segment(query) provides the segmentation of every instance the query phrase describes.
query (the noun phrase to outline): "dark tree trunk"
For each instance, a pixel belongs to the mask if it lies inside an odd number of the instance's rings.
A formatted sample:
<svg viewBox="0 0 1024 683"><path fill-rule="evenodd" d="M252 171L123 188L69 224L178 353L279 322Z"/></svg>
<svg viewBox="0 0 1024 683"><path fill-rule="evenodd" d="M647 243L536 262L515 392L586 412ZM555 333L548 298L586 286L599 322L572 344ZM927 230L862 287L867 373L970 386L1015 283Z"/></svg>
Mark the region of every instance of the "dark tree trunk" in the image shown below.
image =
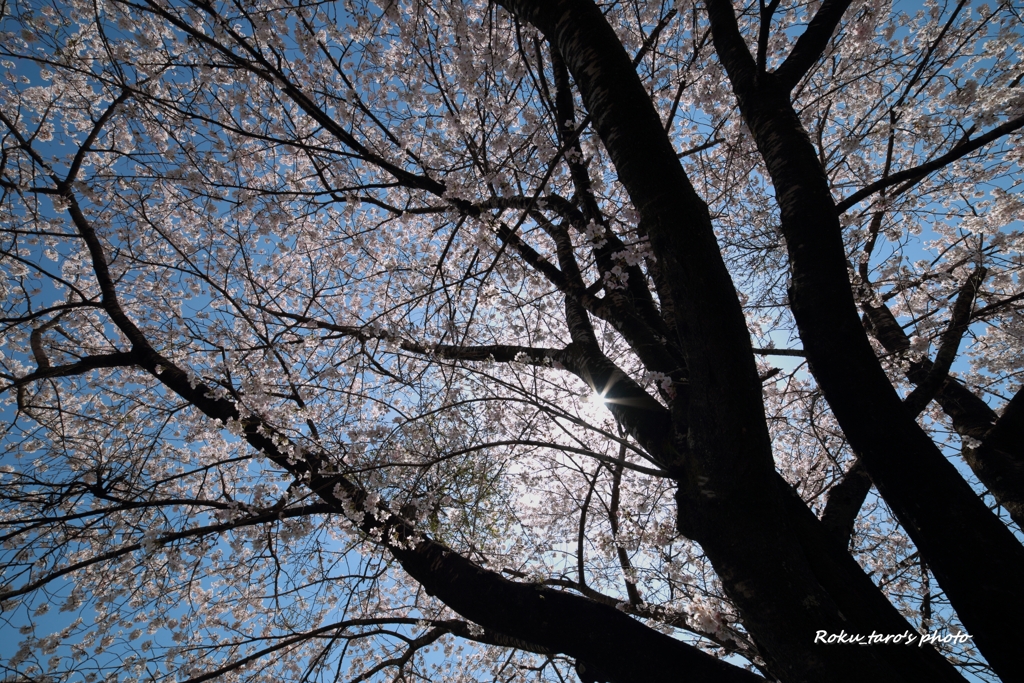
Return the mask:
<svg viewBox="0 0 1024 683"><path fill-rule="evenodd" d="M1015 634L1005 627L1005 615L1024 612L1024 548L989 510L908 413L878 362L863 330L852 295L838 213L816 153L792 107L787 91L773 75L758 69L741 38L731 4L724 0L712 0L709 4L715 47L727 70L743 114L774 183L792 268L790 303L812 371L855 452L859 454L874 483L922 553L983 655L1004 680L1024 680L1024 666Z"/></svg>
<svg viewBox="0 0 1024 683"><path fill-rule="evenodd" d="M679 530L701 543L773 671L786 680L909 680L922 675L938 680L959 680L951 666L927 648L894 649L815 646L816 631L870 633L881 626L911 629L837 542L831 540L820 523L797 498L798 509L774 470L757 373L741 308L715 238L707 209L690 184L625 51L595 5L587 0L555 2L509 2L502 3L520 18L540 28L561 53L582 94L584 102L666 271L675 274L669 285L677 319L677 332L689 375L690 398L685 406L675 405L677 453L682 454L672 471L678 480Z"/></svg>

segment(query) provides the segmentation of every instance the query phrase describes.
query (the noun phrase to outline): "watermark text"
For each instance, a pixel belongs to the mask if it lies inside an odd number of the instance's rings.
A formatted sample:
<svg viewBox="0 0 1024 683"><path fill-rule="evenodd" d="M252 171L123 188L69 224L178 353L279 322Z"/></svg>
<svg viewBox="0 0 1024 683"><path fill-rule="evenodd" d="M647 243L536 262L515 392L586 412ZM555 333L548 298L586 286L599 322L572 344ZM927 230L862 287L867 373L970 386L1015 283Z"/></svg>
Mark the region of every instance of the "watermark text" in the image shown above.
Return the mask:
<svg viewBox="0 0 1024 683"><path fill-rule="evenodd" d="M918 633L908 630L902 633L894 634L879 633L874 631L868 635L847 633L844 629L837 633L830 633L825 630L816 630L814 644L820 644L893 645L916 645L920 647L927 644L961 644L969 642L973 637L966 633L944 633L940 631L922 633Z"/></svg>

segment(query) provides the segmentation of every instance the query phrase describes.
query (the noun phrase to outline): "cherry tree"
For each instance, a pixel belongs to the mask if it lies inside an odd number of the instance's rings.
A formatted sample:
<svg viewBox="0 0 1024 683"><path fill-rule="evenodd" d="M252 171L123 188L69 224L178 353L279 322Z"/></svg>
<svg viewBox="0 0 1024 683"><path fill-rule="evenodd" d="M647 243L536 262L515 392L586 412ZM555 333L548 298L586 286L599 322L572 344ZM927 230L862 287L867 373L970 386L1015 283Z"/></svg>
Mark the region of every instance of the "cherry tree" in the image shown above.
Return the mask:
<svg viewBox="0 0 1024 683"><path fill-rule="evenodd" d="M791 3L400 0L276 3L259 0L4 0L0 17L0 135L3 457L0 485L3 631L18 635L2 666L10 680L345 681L893 681L1020 680L1024 675L1012 618L1024 612L1024 393L1024 238L1021 233L1024 106L1021 15L1016 5L858 0Z"/></svg>

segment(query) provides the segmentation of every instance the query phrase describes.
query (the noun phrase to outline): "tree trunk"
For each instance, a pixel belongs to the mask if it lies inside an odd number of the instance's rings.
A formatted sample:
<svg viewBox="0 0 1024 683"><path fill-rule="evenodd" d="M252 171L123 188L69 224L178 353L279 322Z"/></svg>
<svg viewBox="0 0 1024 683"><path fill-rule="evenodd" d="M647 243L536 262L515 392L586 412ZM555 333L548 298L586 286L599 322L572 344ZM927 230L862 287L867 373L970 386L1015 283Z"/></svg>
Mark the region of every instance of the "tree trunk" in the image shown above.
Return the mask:
<svg viewBox="0 0 1024 683"><path fill-rule="evenodd" d="M686 358L691 392L684 419L675 419L677 451L686 455L674 473L680 482L677 497L680 531L701 543L773 671L786 681L886 681L909 680L917 673L945 680L960 679L951 666L923 648L906 648L907 656L887 656L881 649L815 645L817 631L869 634L882 623L910 628L839 546L829 542L820 524L801 502L802 513L795 511L774 470L757 372L741 308L717 243L706 206L692 188L625 51L597 7L587 0L547 2L508 1L502 3L520 18L538 27L557 47L574 78L596 128L667 272L674 273L670 286L678 320L677 333Z"/></svg>
<svg viewBox="0 0 1024 683"><path fill-rule="evenodd" d="M709 2L715 47L727 70L743 114L774 183L792 269L790 302L809 364L853 450L858 453L878 489L921 552L983 655L1004 680L1024 680L1024 668L1016 636L1004 627L1006 615L1024 612L1024 550L1006 527L985 505L907 412L871 348L858 315L850 285L838 213L817 155L789 100L788 93L771 74L758 69L741 38L731 4L723 0Z"/></svg>

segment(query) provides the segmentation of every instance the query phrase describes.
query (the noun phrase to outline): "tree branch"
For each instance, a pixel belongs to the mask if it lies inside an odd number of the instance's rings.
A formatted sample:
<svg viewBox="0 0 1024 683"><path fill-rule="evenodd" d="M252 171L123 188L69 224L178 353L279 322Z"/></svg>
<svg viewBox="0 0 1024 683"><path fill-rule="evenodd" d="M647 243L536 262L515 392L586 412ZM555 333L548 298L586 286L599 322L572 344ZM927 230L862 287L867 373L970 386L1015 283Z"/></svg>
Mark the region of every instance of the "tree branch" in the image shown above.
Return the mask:
<svg viewBox="0 0 1024 683"><path fill-rule="evenodd" d="M986 267L978 266L961 288L951 312L951 316L947 329L942 333L940 345L933 366L915 388L904 400L904 404L910 413L917 416L935 396L945 382L960 345L963 335L966 331L971 319L971 311L979 288L987 273Z"/></svg>
<svg viewBox="0 0 1024 683"><path fill-rule="evenodd" d="M331 508L321 503L294 508L274 509L263 511L256 515L232 521L192 528L164 534L154 537L153 544L164 545L179 540L224 532L232 529L272 522L281 519L306 516L331 512ZM144 544L140 542L126 545L63 567L20 587L0 593L0 601L5 601L31 592L57 579L92 565L103 562L135 552L143 548Z"/></svg>
<svg viewBox="0 0 1024 683"><path fill-rule="evenodd" d="M634 66L638 66L654 44L661 33L668 25L679 11L674 7L665 14L645 40L632 61Z"/></svg>
<svg viewBox="0 0 1024 683"><path fill-rule="evenodd" d="M872 483L867 471L858 457L840 480L830 491L821 519L823 524L834 538L845 546L849 545L856 519L867 495L871 489Z"/></svg>
<svg viewBox="0 0 1024 683"><path fill-rule="evenodd" d="M758 35L756 62L759 73L766 71L766 56L770 30L771 20L780 3L780 0L771 0L767 6L764 4L764 0L759 0L760 12L760 22Z"/></svg>
<svg viewBox="0 0 1024 683"><path fill-rule="evenodd" d="M1024 387L1017 392L1006 406L994 426L985 437L980 446L965 445L962 451L965 459L1000 504L1005 508L1019 528L1024 529Z"/></svg>
<svg viewBox="0 0 1024 683"><path fill-rule="evenodd" d="M599 394L616 419L647 452L655 463L674 476L679 476L678 466L683 458L672 438L672 420L667 409L602 353L593 338L585 335L582 342L574 342L561 349L503 345L461 346L438 344L434 345L400 339L385 332L370 331L362 327L339 325L314 319L304 315L264 309L271 313L309 326L332 331L364 341L375 339L390 341L402 350L429 357L482 362L520 362L542 367L564 368L584 381L595 393Z"/></svg>
<svg viewBox="0 0 1024 683"><path fill-rule="evenodd" d="M957 380L947 375L945 381L938 389L935 399L953 422L954 428L959 434L980 440L984 438L996 421L997 416L987 404ZM903 354L910 350L910 339L885 304L877 307L864 303L865 326L890 354ZM906 375L910 381L919 384L930 374L934 366L930 359L925 358L918 360L911 360Z"/></svg>
<svg viewBox="0 0 1024 683"><path fill-rule="evenodd" d="M898 189L893 196L908 189L912 184L928 175L1000 138L1024 127L1024 114L1010 120L986 133L968 141L961 141L948 152L930 161L912 168L902 170L870 184L836 204L836 208L840 214L845 212L858 203L875 193L897 184L906 182L905 186Z"/></svg>
<svg viewBox="0 0 1024 683"><path fill-rule="evenodd" d="M779 86L788 92L793 89L821 57L846 11L851 4L851 0L825 0L797 41L789 55L774 73Z"/></svg>
<svg viewBox="0 0 1024 683"><path fill-rule="evenodd" d="M0 392L26 385L32 382L44 379L79 375L95 369L104 368L123 367L133 365L137 362L133 352L113 352L115 353L88 356L75 363L57 366L41 365L37 371L16 379L14 382L0 388Z"/></svg>

